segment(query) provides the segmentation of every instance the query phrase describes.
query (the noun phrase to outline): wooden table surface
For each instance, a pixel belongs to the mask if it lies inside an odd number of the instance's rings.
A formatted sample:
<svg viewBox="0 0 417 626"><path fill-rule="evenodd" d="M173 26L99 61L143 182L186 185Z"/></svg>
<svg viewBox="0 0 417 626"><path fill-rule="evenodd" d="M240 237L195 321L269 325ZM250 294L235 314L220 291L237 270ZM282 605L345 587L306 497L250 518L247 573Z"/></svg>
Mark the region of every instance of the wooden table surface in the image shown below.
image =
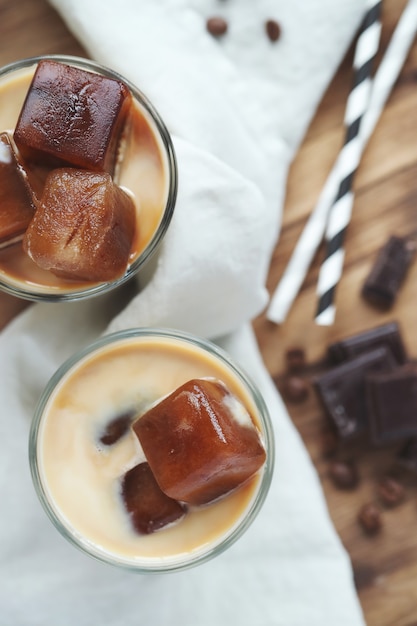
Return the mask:
<svg viewBox="0 0 417 626"><path fill-rule="evenodd" d="M361 162L355 181L355 207L346 242L346 257L343 277L337 291L337 318L333 327L317 327L313 320L316 303L315 292L320 257L318 253L285 324L273 325L262 315L253 322L265 362L272 376L280 383L283 379L285 349L291 346L303 346L310 364L305 375L309 381L309 374L324 355L329 342L394 319L400 323L404 339L411 355L417 356L417 333L415 328L417 299L417 262L413 265L392 311L383 314L370 307L360 297L360 287L373 262L376 253L391 234L406 235L417 231L417 44L415 42ZM376 480L391 468L392 449L355 451L361 478L360 487L350 492L337 490L328 477L329 458L324 454L322 435L326 427L324 417L312 391L305 403L299 405L288 403L288 410L310 453L321 480L331 516L344 544L352 559L359 596L368 626L417 626L417 479L406 480L407 498L398 508L383 511L383 531L372 539L364 534L356 520L359 505L375 500ZM272 291L281 275L308 215L315 203L343 139L342 118L351 78L352 49L350 50L325 95L290 171L281 238L272 259L267 286ZM49 53L71 54L85 56L85 52L68 31L60 18L45 0L0 0L0 65L25 57ZM406 0L384 0L382 46L384 51ZM27 304L2 293L0 297L0 328Z"/></svg>

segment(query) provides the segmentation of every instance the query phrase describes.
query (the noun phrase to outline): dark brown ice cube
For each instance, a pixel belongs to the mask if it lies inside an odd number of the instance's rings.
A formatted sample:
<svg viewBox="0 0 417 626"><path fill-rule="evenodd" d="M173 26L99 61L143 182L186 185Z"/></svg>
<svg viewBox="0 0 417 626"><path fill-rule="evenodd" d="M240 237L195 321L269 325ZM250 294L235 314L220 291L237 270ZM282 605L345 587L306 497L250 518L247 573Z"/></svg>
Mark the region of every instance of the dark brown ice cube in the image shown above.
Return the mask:
<svg viewBox="0 0 417 626"><path fill-rule="evenodd" d="M133 409L121 413L113 418L106 424L104 430L100 433L99 442L107 446L110 446L118 442L128 432L130 427L137 412L137 411Z"/></svg>
<svg viewBox="0 0 417 626"><path fill-rule="evenodd" d="M40 205L24 236L23 243L24 249L38 266L64 278L91 281L111 281L124 274L126 270L135 230L135 209L132 199L120 188L114 184L109 174L89 172L70 168L54 170L48 175Z"/></svg>
<svg viewBox="0 0 417 626"><path fill-rule="evenodd" d="M131 103L131 93L124 83L92 72L51 60L44 60L38 64L18 119L14 134L14 140L24 158L39 163L50 163L55 166L70 165L95 171L105 171L113 174L119 140L127 118Z"/></svg>
<svg viewBox="0 0 417 626"><path fill-rule="evenodd" d="M161 489L172 498L194 505L201 505L216 499L237 487L258 471L265 461L266 454L258 433L249 415L238 401L219 380L194 379L189 381L152 407L133 424L133 429L138 437L148 462Z"/></svg>
<svg viewBox="0 0 417 626"><path fill-rule="evenodd" d="M145 462L134 467L125 474L122 479L121 491L123 500L126 508L130 515L132 523L137 532L144 534L149 534L179 520L184 516L186 511L182 505L162 492L156 481L148 464Z"/></svg>
<svg viewBox="0 0 417 626"><path fill-rule="evenodd" d="M32 218L35 210L32 194L24 171L17 158L9 137L7 133L0 133L0 248L17 240L22 237Z"/></svg>

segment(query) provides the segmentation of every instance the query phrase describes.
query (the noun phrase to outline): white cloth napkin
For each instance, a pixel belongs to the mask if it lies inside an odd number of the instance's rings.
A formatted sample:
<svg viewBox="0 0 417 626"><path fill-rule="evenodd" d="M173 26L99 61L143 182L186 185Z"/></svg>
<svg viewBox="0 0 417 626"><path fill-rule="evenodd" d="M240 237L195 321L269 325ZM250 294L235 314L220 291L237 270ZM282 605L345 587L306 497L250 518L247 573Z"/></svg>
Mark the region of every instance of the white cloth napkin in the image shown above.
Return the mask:
<svg viewBox="0 0 417 626"><path fill-rule="evenodd" d="M0 458L0 483L2 503L0 521L0 623L5 626L71 626L152 624L270 626L360 626L364 621L353 586L350 562L332 526L315 471L263 364L249 322L267 303L265 281L271 253L278 236L287 170L325 88L352 39L363 12L363 0L336 3L332 0L246 0L223 2L212 0L117 0L53 0L56 7L93 58L120 71L148 95L162 115L174 137L180 176L177 209L148 285L126 304L124 290L83 303L34 305L0 333L0 434L3 446ZM276 436L276 468L269 496L257 519L241 539L218 559L180 574L137 576L93 561L75 550L51 526L33 492L27 461L27 434L36 399L51 375L66 357L104 332L139 325L166 326L184 329L216 340L235 357L259 385L270 409ZM229 33L219 42L205 32L205 18L218 13L229 19ZM274 45L264 36L263 23L272 16L282 24L282 39Z"/></svg>

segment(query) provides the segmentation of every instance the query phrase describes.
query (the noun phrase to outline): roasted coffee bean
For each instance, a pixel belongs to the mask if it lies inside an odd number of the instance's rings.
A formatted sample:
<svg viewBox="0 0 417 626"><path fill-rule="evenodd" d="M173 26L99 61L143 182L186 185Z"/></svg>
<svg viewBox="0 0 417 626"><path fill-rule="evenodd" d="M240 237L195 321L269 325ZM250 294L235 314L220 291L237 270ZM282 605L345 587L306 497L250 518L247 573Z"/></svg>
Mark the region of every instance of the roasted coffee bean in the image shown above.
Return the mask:
<svg viewBox="0 0 417 626"><path fill-rule="evenodd" d="M378 495L381 500L385 505L390 507L394 507L398 505L404 500L405 496L405 490L403 486L396 480L392 478L388 477L379 483L378 488Z"/></svg>
<svg viewBox="0 0 417 626"><path fill-rule="evenodd" d="M215 37L219 37L225 35L228 29L228 25L227 21L223 18L218 16L215 16L208 19L207 18L206 27L209 33Z"/></svg>
<svg viewBox="0 0 417 626"><path fill-rule="evenodd" d="M281 28L279 24L276 20L272 19L270 19L265 22L265 30L267 35L271 42L275 42L280 38L281 32Z"/></svg>
<svg viewBox="0 0 417 626"><path fill-rule="evenodd" d="M334 485L340 489L352 489L356 487L359 481L358 473L356 467L353 463L345 461L334 461L330 466L329 473Z"/></svg>
<svg viewBox="0 0 417 626"><path fill-rule="evenodd" d="M300 347L292 347L287 349L285 356L287 369L291 372L298 372L302 370L305 366L306 362L306 358L304 349Z"/></svg>
<svg viewBox="0 0 417 626"><path fill-rule="evenodd" d="M381 530L382 526L382 518L381 513L377 506L376 507L374 503L370 503L363 506L360 510L358 516L358 520L363 529L367 534L372 535L377 534Z"/></svg>
<svg viewBox="0 0 417 626"><path fill-rule="evenodd" d="M289 376L284 380L283 385L283 390L285 398L290 402L297 403L304 401L307 398L309 391L307 383L301 378L296 376Z"/></svg>

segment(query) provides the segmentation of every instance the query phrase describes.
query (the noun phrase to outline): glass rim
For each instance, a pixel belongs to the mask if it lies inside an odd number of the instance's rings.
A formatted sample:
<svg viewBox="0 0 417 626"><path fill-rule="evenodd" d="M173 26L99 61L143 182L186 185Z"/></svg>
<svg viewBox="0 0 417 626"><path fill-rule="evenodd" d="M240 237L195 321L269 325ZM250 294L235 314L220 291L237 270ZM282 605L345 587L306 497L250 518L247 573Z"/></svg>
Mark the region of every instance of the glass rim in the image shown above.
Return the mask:
<svg viewBox="0 0 417 626"><path fill-rule="evenodd" d="M64 538L87 555L99 561L127 570L144 574L182 571L203 563L220 554L236 542L250 526L261 509L269 491L273 473L275 456L275 446L272 422L265 402L259 390L247 373L230 356L227 352L209 340L200 338L192 334L168 328L157 328L146 327L128 329L107 334L94 341L68 358L55 372L49 380L38 401L30 427L28 451L31 474L36 493L49 519ZM76 529L67 526L50 503L41 475L38 462L38 437L44 411L59 382L85 359L109 345L123 343L127 340L140 337L150 337L167 339L189 344L209 353L226 365L244 386L257 409L259 424L266 451L266 459L256 491L243 515L230 532L221 537L205 550L197 550L193 553L178 554L173 557L153 559L149 557L143 557L142 561L137 563L99 549L93 543L77 534Z"/></svg>
<svg viewBox="0 0 417 626"><path fill-rule="evenodd" d="M78 66L82 68L122 82L128 87L137 101L141 104L152 119L158 132L165 154L168 181L165 205L161 219L152 237L144 249L128 267L124 275L112 281L107 281L66 290L61 292L57 289L45 287L38 291L21 285L10 282L0 275L0 289L14 296L31 301L54 302L59 302L83 300L106 293L125 283L145 265L157 249L163 238L172 219L176 202L178 189L178 169L176 155L170 134L162 118L155 107L144 93L129 80L118 72L93 60L78 56L53 54L48 54L37 56L29 57L9 63L0 68L0 79L9 74L35 65L43 60L52 60Z"/></svg>

